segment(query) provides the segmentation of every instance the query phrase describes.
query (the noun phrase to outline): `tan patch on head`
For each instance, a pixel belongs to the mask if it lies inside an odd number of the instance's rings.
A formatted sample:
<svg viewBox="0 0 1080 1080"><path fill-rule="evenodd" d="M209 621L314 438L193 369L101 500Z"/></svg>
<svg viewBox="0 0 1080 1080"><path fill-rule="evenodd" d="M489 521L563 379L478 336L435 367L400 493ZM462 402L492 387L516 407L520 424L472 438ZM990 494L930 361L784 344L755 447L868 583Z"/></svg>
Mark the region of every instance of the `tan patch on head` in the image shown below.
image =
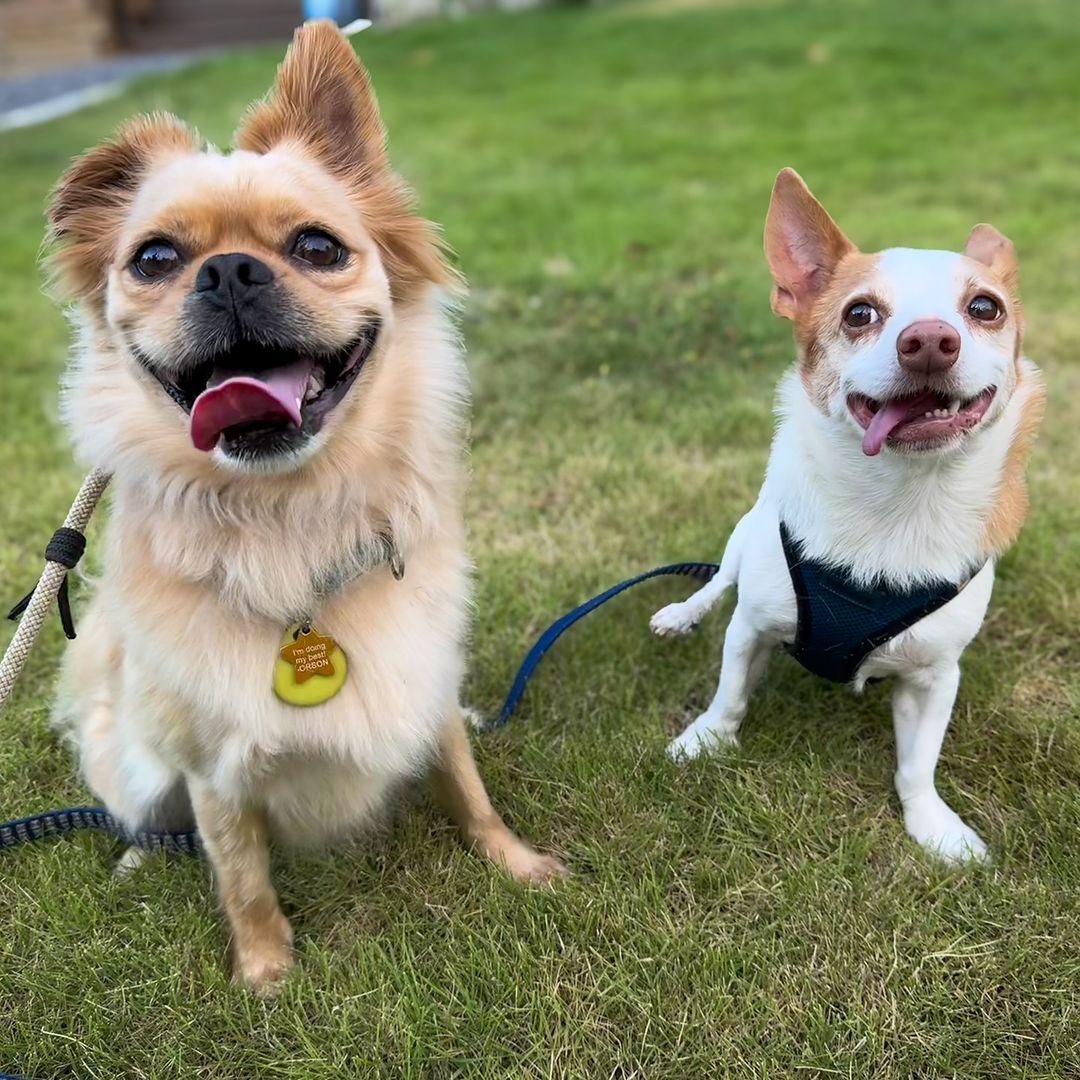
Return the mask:
<svg viewBox="0 0 1080 1080"><path fill-rule="evenodd" d="M368 76L349 43L330 20L321 20L300 26L279 71L274 87L267 99L253 107L235 135L236 147L265 154L281 146L300 146L349 187L382 254L395 299L403 299L428 282L452 288L459 279L446 261L444 248L434 225L416 215L412 193L390 168L386 152L386 135Z"/></svg>
<svg viewBox="0 0 1080 1080"><path fill-rule="evenodd" d="M100 307L107 269L114 257L117 239L138 189L152 169L174 156L196 153L199 143L198 134L168 113L136 117L121 127L113 139L77 158L51 192L48 209L49 239L59 246L49 261L59 289L66 295L86 300Z"/></svg>
<svg viewBox="0 0 1080 1080"><path fill-rule="evenodd" d="M296 154L276 150L269 159L241 153L223 157L213 154L178 162L156 173L146 183L131 207L122 238L130 256L141 243L153 237L166 237L180 245L189 259L209 251L239 250L238 245L251 243L279 254L300 226L331 228L350 249L360 248L367 238L360 226L360 215L343 188L314 163Z"/></svg>
<svg viewBox="0 0 1080 1080"><path fill-rule="evenodd" d="M825 411L839 384L840 373L824 362L830 353L829 346L843 335L840 304L857 289L862 280L870 281L876 269L876 256L862 254L844 234L794 170L785 168L776 177L765 228L765 254L775 285L770 299L775 313L794 322L800 362L800 375L810 398Z"/></svg>
<svg viewBox="0 0 1080 1080"><path fill-rule="evenodd" d="M1026 465L1045 410L1046 390L1039 374L1032 366L1020 366L1018 370L1018 383L1014 393L1025 395L1004 466L997 494L988 519L984 536L984 550L990 554L1001 554L1015 541L1026 517L1029 503L1025 477Z"/></svg>
<svg viewBox="0 0 1080 1080"><path fill-rule="evenodd" d="M829 363L829 357L837 355L836 346L847 341L848 335L842 323L844 304L857 295L880 307L881 302L873 295L872 286L880 256L853 251L845 256L836 266L811 306L803 310L797 310L794 317L800 376L811 398L824 411L839 387L841 367ZM858 331L860 336L875 336L881 332L886 314L882 312L882 321Z"/></svg>
<svg viewBox="0 0 1080 1080"><path fill-rule="evenodd" d="M1011 241L990 224L982 223L973 227L962 254L977 263L979 271L989 270L991 278L1005 299L1009 317L1015 330L1014 360L1017 366L1017 379L1019 383L1023 339L1025 327L1024 313L1019 291L1019 270L1017 254ZM973 330L979 333L994 333L992 329L982 326L973 320L968 320ZM970 289L971 295L977 295L977 276Z"/></svg>
<svg viewBox="0 0 1080 1080"><path fill-rule="evenodd" d="M983 223L973 227L962 254L992 269L995 277L1013 294L1017 294L1019 287L1019 273L1017 256L1012 242L991 225Z"/></svg>

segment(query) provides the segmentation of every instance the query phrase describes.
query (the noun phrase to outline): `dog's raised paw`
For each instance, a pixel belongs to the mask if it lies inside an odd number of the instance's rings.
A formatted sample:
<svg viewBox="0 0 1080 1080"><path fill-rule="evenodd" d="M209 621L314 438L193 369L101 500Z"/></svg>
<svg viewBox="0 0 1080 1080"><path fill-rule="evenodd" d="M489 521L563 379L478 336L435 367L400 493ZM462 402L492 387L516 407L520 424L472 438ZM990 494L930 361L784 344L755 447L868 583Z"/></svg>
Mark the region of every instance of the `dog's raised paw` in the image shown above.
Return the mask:
<svg viewBox="0 0 1080 1080"><path fill-rule="evenodd" d="M475 732L482 733L486 731L488 723L487 719L481 711L475 708L463 706L461 710L463 718L468 726Z"/></svg>
<svg viewBox="0 0 1080 1080"><path fill-rule="evenodd" d="M693 631L697 625L692 609L684 601L668 605L655 613L650 621L650 628L653 633L662 637L684 635Z"/></svg>

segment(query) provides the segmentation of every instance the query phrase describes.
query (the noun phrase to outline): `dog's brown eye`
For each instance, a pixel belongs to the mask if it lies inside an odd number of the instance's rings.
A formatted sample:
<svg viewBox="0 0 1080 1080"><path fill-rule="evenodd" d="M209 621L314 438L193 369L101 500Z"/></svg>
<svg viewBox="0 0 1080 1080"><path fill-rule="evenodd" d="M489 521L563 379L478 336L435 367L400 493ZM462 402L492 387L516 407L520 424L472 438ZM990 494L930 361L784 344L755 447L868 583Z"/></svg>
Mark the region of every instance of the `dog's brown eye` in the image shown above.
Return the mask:
<svg viewBox="0 0 1080 1080"><path fill-rule="evenodd" d="M969 303L967 307L968 314L976 320L989 322L997 319L1001 314L1001 308L997 301L987 295L980 295L973 298Z"/></svg>
<svg viewBox="0 0 1080 1080"><path fill-rule="evenodd" d="M133 270L138 276L149 279L160 278L172 272L182 264L182 258L174 246L166 241L154 240L143 245L136 254L131 264Z"/></svg>
<svg viewBox="0 0 1080 1080"><path fill-rule="evenodd" d="M300 234L295 241L292 250L292 255L316 268L328 268L338 265L345 257L345 250L337 240L325 233L313 230L308 230Z"/></svg>
<svg viewBox="0 0 1080 1080"><path fill-rule="evenodd" d="M846 325L853 328L861 328L880 321L880 314L871 304L860 301L850 305L844 313L843 320Z"/></svg>

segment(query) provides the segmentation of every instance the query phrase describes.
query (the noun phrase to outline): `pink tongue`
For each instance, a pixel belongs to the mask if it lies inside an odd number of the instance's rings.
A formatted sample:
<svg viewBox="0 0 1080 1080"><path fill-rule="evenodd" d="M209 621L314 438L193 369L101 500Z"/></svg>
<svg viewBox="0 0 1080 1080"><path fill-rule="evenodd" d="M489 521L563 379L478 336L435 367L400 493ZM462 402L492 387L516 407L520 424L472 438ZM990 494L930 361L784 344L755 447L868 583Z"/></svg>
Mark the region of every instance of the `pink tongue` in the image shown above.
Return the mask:
<svg viewBox="0 0 1080 1080"><path fill-rule="evenodd" d="M932 392L928 391L914 398L900 399L887 402L874 414L864 434L862 449L865 455L874 456L878 454L891 433L904 422L923 416L926 412L939 406L938 396Z"/></svg>
<svg viewBox="0 0 1080 1080"><path fill-rule="evenodd" d="M312 367L311 361L302 359L288 365L270 370L257 376L215 371L207 387L196 400L191 411L190 432L193 444L198 450L209 451L216 446L223 431L235 425L259 422L285 421L299 427L301 423L300 403L303 399Z"/></svg>

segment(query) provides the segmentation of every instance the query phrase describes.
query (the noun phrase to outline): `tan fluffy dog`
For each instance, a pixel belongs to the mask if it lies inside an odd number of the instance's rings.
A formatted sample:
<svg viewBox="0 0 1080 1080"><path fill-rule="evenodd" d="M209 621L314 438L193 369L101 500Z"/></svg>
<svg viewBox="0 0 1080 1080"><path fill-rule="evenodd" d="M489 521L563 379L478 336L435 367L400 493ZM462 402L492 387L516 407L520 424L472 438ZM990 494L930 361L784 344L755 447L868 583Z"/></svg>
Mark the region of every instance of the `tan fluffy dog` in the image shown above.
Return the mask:
<svg viewBox="0 0 1080 1080"><path fill-rule="evenodd" d="M563 868L515 838L492 808L471 756L459 701L470 590L462 517L465 367L440 296L456 283L432 227L414 214L410 194L390 170L376 101L351 48L331 23L312 23L299 30L269 98L251 108L229 154L203 149L192 131L168 115L139 118L75 162L55 190L50 209L58 281L78 302L80 336L64 405L80 459L113 473L113 503L100 585L64 667L56 715L78 746L87 782L131 829L199 827L232 930L236 977L261 993L271 991L291 965L291 931L270 884L268 838L314 843L349 833L369 820L395 782L430 767L437 794L470 843L520 880L543 881ZM280 649L308 622L338 646L336 681L319 671L307 685L327 697L312 708L288 703L273 692Z"/></svg>

